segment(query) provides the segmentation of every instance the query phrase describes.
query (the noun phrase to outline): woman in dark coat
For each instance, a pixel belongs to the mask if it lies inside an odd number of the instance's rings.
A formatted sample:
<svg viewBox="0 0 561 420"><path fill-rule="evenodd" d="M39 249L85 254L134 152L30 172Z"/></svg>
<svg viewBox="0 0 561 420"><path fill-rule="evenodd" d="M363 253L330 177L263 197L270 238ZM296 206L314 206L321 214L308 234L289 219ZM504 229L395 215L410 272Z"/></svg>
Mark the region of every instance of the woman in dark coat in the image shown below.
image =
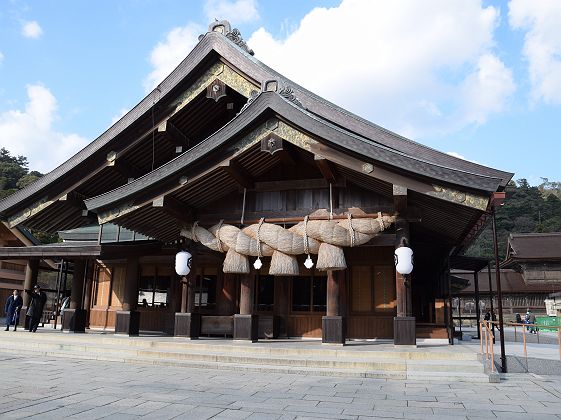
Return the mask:
<svg viewBox="0 0 561 420"><path fill-rule="evenodd" d="M29 330L31 332L36 332L38 326L40 322L43 312L44 306L47 300L47 297L45 293L41 291L40 287L37 284L34 288L34 291L29 290L25 290L30 296L30 302L27 311L26 315L30 317Z"/></svg>
<svg viewBox="0 0 561 420"><path fill-rule="evenodd" d="M8 298L5 305L6 321L6 331L9 331L9 327L12 323L14 326L14 331L16 331L18 326L19 318L19 313L23 304L23 299L19 294L18 290L14 290L12 295Z"/></svg>

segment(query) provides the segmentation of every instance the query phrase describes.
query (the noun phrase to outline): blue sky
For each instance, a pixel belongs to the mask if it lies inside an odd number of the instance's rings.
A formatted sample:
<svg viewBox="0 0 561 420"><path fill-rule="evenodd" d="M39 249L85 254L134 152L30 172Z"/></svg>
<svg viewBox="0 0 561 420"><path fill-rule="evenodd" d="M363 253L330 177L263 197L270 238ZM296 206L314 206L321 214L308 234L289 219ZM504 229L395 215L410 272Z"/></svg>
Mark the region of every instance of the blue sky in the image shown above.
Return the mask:
<svg viewBox="0 0 561 420"><path fill-rule="evenodd" d="M210 0L201 1L145 0L81 2L65 0L20 1L0 0L0 146L29 157L31 169L50 171L108 128L116 119L133 106L187 54L213 18L227 18L240 30L258 58L312 91L376 123L429 146L486 165L515 172L515 179L524 178L537 185L542 177L561 181L561 59L561 1L535 0L490 1L406 0L385 1L367 0L320 1Z"/></svg>

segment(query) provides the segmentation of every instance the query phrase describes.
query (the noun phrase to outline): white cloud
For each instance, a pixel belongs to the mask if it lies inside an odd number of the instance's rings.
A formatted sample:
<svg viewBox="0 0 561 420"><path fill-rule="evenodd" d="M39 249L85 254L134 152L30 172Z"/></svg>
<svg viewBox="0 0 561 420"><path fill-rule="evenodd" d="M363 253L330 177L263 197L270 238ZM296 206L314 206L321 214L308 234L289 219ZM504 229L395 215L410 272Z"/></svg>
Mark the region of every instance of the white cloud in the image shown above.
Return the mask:
<svg viewBox="0 0 561 420"><path fill-rule="evenodd" d="M14 155L23 155L28 157L30 169L45 172L49 171L65 161L89 142L77 134L70 134L58 132L53 129L53 121L58 117L56 99L47 88L38 84L27 86L28 101L24 110L10 110L0 114L0 131L2 135L0 142L0 147L5 147Z"/></svg>
<svg viewBox="0 0 561 420"><path fill-rule="evenodd" d="M40 38L43 32L42 28L41 27L38 23L37 21L25 21L27 22L22 22L22 28L21 32L24 37L29 38L36 39Z"/></svg>
<svg viewBox="0 0 561 420"><path fill-rule="evenodd" d="M150 59L153 69L144 82L145 91L148 92L155 88L165 77L169 75L194 47L198 41L198 36L207 31L201 26L193 23L189 23L184 27L177 27L171 30L166 36L165 41L158 43L151 52Z"/></svg>
<svg viewBox="0 0 561 420"><path fill-rule="evenodd" d="M211 22L213 19L221 20L225 19L237 24L254 21L259 19L259 14L257 8L257 4L256 0L238 0L234 1L228 0L206 0L204 7L205 14Z"/></svg>
<svg viewBox="0 0 561 420"><path fill-rule="evenodd" d="M529 71L532 88L532 101L542 100L546 103L555 104L561 104L561 0L544 0L540 1L528 0L511 0L509 4L509 23L515 29L526 30L523 53L529 64Z"/></svg>
<svg viewBox="0 0 561 420"><path fill-rule="evenodd" d="M0 50L0 65L1 65L4 59L4 55Z"/></svg>
<svg viewBox="0 0 561 420"><path fill-rule="evenodd" d="M490 54L484 54L479 59L475 71L466 77L461 88L461 94L463 98L463 108L460 115L466 123L474 122L480 124L485 123L489 115L503 111L506 105L505 99L509 98L515 91L515 86L511 70L506 67L498 58Z"/></svg>
<svg viewBox="0 0 561 420"><path fill-rule="evenodd" d="M341 106L405 135L419 137L458 130L466 125L483 123L491 114L504 110L515 87L510 70L493 54L495 30L499 20L499 10L491 6L483 6L479 0L455 2L435 0L430 1L398 0L388 2L364 0L343 0L339 6L332 8L315 8L303 18L296 30L283 39L276 39L262 27L249 38L248 43L255 52L256 57L301 85Z"/></svg>

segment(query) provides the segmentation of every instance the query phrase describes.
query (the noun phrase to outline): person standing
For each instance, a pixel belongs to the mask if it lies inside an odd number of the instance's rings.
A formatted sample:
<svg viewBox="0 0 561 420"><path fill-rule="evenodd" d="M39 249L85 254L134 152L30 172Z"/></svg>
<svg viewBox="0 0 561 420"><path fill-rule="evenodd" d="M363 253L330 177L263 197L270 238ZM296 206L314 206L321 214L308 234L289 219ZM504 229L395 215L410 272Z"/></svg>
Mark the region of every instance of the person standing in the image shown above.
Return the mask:
<svg viewBox="0 0 561 420"><path fill-rule="evenodd" d="M536 319L535 314L530 311L528 311L529 316L528 317L528 322L530 325L530 333L537 334L537 328L535 324L536 323Z"/></svg>
<svg viewBox="0 0 561 420"><path fill-rule="evenodd" d="M29 332L36 332L38 326L40 322L43 312L44 306L47 300L47 296L41 289L39 285L35 285L33 291L29 290L25 290L30 296L30 302L27 311L26 315L30 317L29 328Z"/></svg>
<svg viewBox="0 0 561 420"><path fill-rule="evenodd" d="M9 331L9 326L13 323L14 327L14 331L17 331L17 328L19 320L19 314L21 309L23 305L23 299L19 294L19 290L13 290L13 295L9 296L5 304L6 322L6 327L5 331Z"/></svg>

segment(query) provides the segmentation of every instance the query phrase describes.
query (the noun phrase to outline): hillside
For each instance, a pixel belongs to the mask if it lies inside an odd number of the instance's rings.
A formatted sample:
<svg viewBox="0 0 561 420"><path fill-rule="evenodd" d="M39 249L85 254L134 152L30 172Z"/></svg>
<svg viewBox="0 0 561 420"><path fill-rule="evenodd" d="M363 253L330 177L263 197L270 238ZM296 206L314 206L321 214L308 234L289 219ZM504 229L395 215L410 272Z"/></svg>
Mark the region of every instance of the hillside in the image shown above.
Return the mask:
<svg viewBox="0 0 561 420"><path fill-rule="evenodd" d="M503 207L497 210L497 231L499 242L499 252L502 260L506 252L508 234L513 233L561 232L561 182L550 182L547 178L538 186L531 186L526 179L520 179L515 182L511 182L507 188L507 199ZM490 222L480 236L468 250L467 255L493 259L493 249L492 228Z"/></svg>

